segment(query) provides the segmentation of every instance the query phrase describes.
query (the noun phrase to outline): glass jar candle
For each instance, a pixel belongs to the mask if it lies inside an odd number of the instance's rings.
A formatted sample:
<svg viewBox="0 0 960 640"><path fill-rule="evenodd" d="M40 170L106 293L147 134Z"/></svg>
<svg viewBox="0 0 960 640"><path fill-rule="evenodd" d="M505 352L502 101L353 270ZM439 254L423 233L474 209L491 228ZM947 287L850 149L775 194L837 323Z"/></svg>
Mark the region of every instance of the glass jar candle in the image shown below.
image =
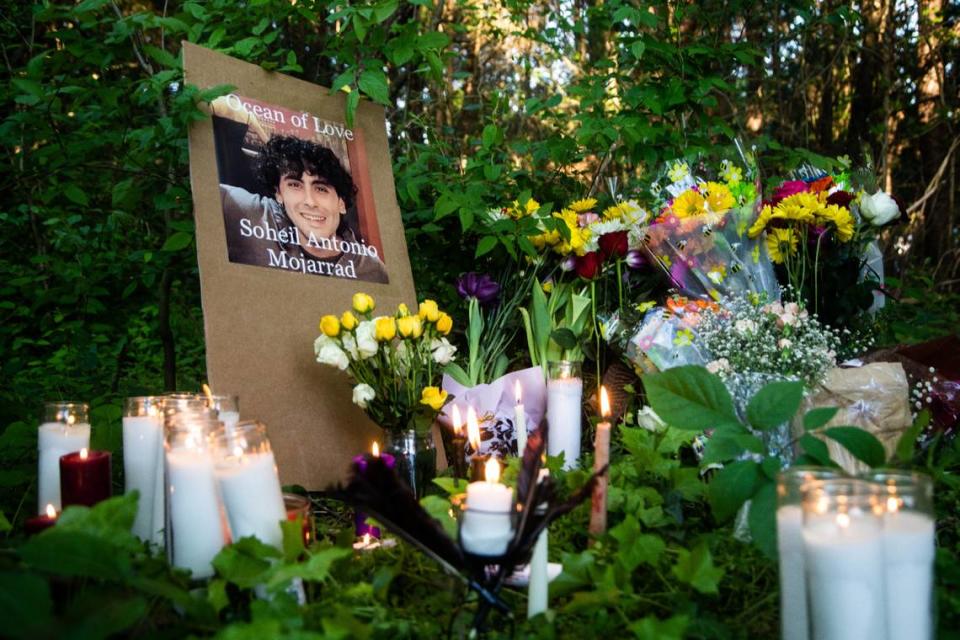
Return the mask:
<svg viewBox="0 0 960 640"><path fill-rule="evenodd" d="M132 530L139 539L159 545L163 543L164 516L163 443L163 396L142 396L126 398L124 405L122 424L124 478L125 493L139 491L138 507Z"/></svg>
<svg viewBox="0 0 960 640"><path fill-rule="evenodd" d="M229 394L212 394L207 397L208 406L216 412L218 419L225 428L229 430L234 428L240 422L239 403L239 399L237 395Z"/></svg>
<svg viewBox="0 0 960 640"><path fill-rule="evenodd" d="M38 514L46 513L49 504L57 511L62 509L60 478L60 458L67 454L77 452L84 448L89 449L91 429L89 418L89 405L81 402L64 401L45 403L43 418L38 430Z"/></svg>
<svg viewBox="0 0 960 640"><path fill-rule="evenodd" d="M583 384L581 374L581 362L557 361L548 363L547 399L548 445L548 455L553 456L564 455L564 469L573 469L578 467L580 455Z"/></svg>

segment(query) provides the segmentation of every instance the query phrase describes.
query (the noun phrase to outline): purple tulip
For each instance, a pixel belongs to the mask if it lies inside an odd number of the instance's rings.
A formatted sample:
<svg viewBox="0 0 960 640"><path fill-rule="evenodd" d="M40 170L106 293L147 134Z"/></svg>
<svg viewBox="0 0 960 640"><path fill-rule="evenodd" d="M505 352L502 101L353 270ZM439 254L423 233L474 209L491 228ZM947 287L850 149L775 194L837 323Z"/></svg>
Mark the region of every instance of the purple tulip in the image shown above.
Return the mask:
<svg viewBox="0 0 960 640"><path fill-rule="evenodd" d="M625 261L628 267L632 269L638 269L646 264L646 260L640 250L635 249L628 251L625 257Z"/></svg>
<svg viewBox="0 0 960 640"><path fill-rule="evenodd" d="M560 264L561 269L566 272L569 272L574 270L576 266L576 257L572 255L565 258Z"/></svg>
<svg viewBox="0 0 960 640"><path fill-rule="evenodd" d="M461 276L457 281L457 288L459 295L465 298L476 298L480 304L485 305L495 302L498 296L500 289L500 285L487 274L481 274L474 272L468 272Z"/></svg>

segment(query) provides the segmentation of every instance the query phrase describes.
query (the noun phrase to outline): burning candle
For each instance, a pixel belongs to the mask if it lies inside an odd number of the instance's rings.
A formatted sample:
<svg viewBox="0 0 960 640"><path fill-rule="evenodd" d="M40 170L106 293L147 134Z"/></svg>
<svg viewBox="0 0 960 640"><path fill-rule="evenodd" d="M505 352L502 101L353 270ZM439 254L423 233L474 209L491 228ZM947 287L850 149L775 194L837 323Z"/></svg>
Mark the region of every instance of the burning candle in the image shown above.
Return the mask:
<svg viewBox="0 0 960 640"><path fill-rule="evenodd" d="M583 384L580 375L580 362L561 361L549 363L548 370L547 395L548 451L549 456L564 455L564 469L568 470L577 468L580 455L581 421L582 390Z"/></svg>
<svg viewBox="0 0 960 640"><path fill-rule="evenodd" d="M500 483L500 465L496 459L490 458L485 465L485 480L470 483L467 488L466 508L460 532L460 539L464 550L469 553L481 556L499 556L505 553L513 534L511 512L513 497L512 489Z"/></svg>
<svg viewBox="0 0 960 640"><path fill-rule="evenodd" d="M378 539L382 536L379 528L367 523L368 515L358 510L355 514L355 533L358 538L365 536L369 536ZM371 447L371 457L381 459L387 468L391 469L395 468L396 460L395 456L385 453L381 454L378 443L374 441ZM367 460L364 455L359 455L354 458L354 462L359 465L361 472L366 469Z"/></svg>
<svg viewBox="0 0 960 640"><path fill-rule="evenodd" d="M282 549L282 530L279 524L287 518L277 467L264 424L256 421L237 423L233 428L225 426L216 432L214 439L216 455L215 469L220 492L230 525L230 530L234 538L253 536L266 544Z"/></svg>
<svg viewBox="0 0 960 640"><path fill-rule="evenodd" d="M465 477L465 465L466 455L465 450L466 440L464 436L464 429L462 417L458 406L454 403L451 414L453 431L452 447L453 449L453 460L454 477L458 480Z"/></svg>
<svg viewBox="0 0 960 640"><path fill-rule="evenodd" d="M527 442L527 423L524 406L522 402L522 388L519 379L515 381L515 415L514 426L516 434L518 456L523 457Z"/></svg>
<svg viewBox="0 0 960 640"><path fill-rule="evenodd" d="M467 438L473 451L473 455L471 459L471 481L477 481L483 479L485 466L490 457L489 455L484 455L480 454L481 440L479 425L475 409L471 406L468 406L467 413Z"/></svg>
<svg viewBox="0 0 960 640"><path fill-rule="evenodd" d="M211 389L207 384L203 384L202 387L209 407L215 411L218 419L229 434L236 427L240 420L239 405L239 401L238 396L230 394L213 394Z"/></svg>
<svg viewBox="0 0 960 640"><path fill-rule="evenodd" d="M92 506L112 496L111 477L111 453L101 451L92 451L84 448L77 452L66 454L59 459L62 503L64 507L72 505Z"/></svg>
<svg viewBox="0 0 960 640"><path fill-rule="evenodd" d="M61 509L60 457L89 447L91 429L88 418L89 408L87 404L74 402L46 403L44 413L44 421L40 424L38 432L38 513L44 513L46 505L51 504L56 509Z"/></svg>
<svg viewBox="0 0 960 640"><path fill-rule="evenodd" d="M44 514L35 516L25 521L24 526L25 530L28 535L33 535L42 531L56 524L58 515L56 510L52 504L47 504Z"/></svg>
<svg viewBox="0 0 960 640"><path fill-rule="evenodd" d="M138 508L132 531L142 540L162 545L164 522L163 474L163 424L162 397L148 396L127 398L122 422L123 438L125 494L135 490L139 492Z"/></svg>
<svg viewBox="0 0 960 640"><path fill-rule="evenodd" d="M167 549L173 566L189 570L196 579L213 576L212 560L230 540L229 525L222 516L214 460L209 441L209 435L220 426L210 415L182 414L175 427L166 433L165 457L169 511L169 521L167 535Z"/></svg>
<svg viewBox="0 0 960 640"><path fill-rule="evenodd" d="M600 386L600 398L601 416L605 419L596 426L594 471L598 472L608 464L610 447L611 425L607 419L610 415L610 405L606 387ZM598 477L593 489L589 533L594 537L598 537L606 531L607 525L607 491L608 479L606 474Z"/></svg>

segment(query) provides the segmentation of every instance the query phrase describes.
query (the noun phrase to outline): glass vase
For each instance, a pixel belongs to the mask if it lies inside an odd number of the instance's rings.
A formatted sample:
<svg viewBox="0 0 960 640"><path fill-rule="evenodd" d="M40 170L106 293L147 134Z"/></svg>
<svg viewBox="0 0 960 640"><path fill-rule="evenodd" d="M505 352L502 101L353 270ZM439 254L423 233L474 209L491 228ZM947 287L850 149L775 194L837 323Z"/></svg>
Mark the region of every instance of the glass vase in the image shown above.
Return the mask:
<svg viewBox="0 0 960 640"><path fill-rule="evenodd" d="M437 456L435 446L430 431L420 432L413 428L386 431L384 451L395 457L395 468L399 476L407 483L418 499L425 495L432 484L432 480L436 477Z"/></svg>

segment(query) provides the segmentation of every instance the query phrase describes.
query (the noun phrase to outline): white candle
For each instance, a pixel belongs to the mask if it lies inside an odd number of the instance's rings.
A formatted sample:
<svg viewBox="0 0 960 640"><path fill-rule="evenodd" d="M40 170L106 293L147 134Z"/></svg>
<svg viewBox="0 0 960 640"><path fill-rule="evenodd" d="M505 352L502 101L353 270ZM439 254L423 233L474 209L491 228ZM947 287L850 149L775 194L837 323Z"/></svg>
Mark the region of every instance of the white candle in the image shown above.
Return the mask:
<svg viewBox="0 0 960 640"><path fill-rule="evenodd" d="M218 419L223 425L228 434L236 427L240 419L239 411L227 410L218 411Z"/></svg>
<svg viewBox="0 0 960 640"><path fill-rule="evenodd" d="M802 508L798 505L785 505L777 509L777 530L779 555L781 619L781 640L808 640L808 623L803 538L802 534L803 522Z"/></svg>
<svg viewBox="0 0 960 640"><path fill-rule="evenodd" d="M804 544L810 603L812 635L813 640L884 640L886 636L886 622L882 534L880 517L840 513L806 522L802 532Z"/></svg>
<svg viewBox="0 0 960 640"><path fill-rule="evenodd" d="M531 618L546 611L548 607L549 591L548 554L548 531L545 527L539 536L535 544L530 563L530 573L528 589L528 606L527 617ZM541 469L538 482L542 481L549 473L549 469Z"/></svg>
<svg viewBox="0 0 960 640"><path fill-rule="evenodd" d="M580 455L582 388L582 380L578 377L550 379L547 384L547 418L549 430L548 443L548 455L553 456L564 454L564 469L568 470L577 468Z"/></svg>
<svg viewBox="0 0 960 640"><path fill-rule="evenodd" d="M124 463L125 493L129 493L135 490L139 492L139 503L132 530L141 540L162 544L162 538L159 534L164 525L162 518L156 520L156 504L158 497L162 506L162 487L158 493L158 481L162 483L163 418L158 414L143 416L126 416L122 419Z"/></svg>
<svg viewBox="0 0 960 640"><path fill-rule="evenodd" d="M498 556L505 553L513 535L512 528L511 513L513 497L511 488L499 483L499 464L496 459L491 458L486 465L486 480L469 483L467 489L466 510L460 532L461 543L465 551L476 555L487 556Z"/></svg>
<svg viewBox="0 0 960 640"><path fill-rule="evenodd" d="M38 428L38 513L44 513L46 505L51 504L57 510L61 510L60 475L59 459L64 455L90 447L90 435L91 429L88 423L45 422Z"/></svg>
<svg viewBox="0 0 960 640"><path fill-rule="evenodd" d="M527 442L527 423L524 406L522 402L522 388L518 379L515 383L515 397L516 401L514 426L516 434L518 457L523 457Z"/></svg>
<svg viewBox="0 0 960 640"><path fill-rule="evenodd" d="M221 516L213 458L209 451L198 448L185 447L166 451L166 465L169 488L169 502L173 566L190 570L195 578L204 578L212 576L214 572L211 561L229 540L229 532L224 530L224 524Z"/></svg>
<svg viewBox="0 0 960 640"><path fill-rule="evenodd" d="M608 394L604 386L601 386L600 395L601 416L605 419L597 424L594 448L595 453L594 464L594 472L598 473L609 463L611 424L607 419L611 414ZM595 539L602 535L607 529L607 474L603 474L597 478L592 495L589 533Z"/></svg>
<svg viewBox="0 0 960 640"><path fill-rule="evenodd" d="M279 522L286 520L286 515L280 482L274 456L271 451L259 452L220 459L216 465L216 473L233 537L237 539L253 535L266 544L282 549L282 530Z"/></svg>
<svg viewBox="0 0 960 640"><path fill-rule="evenodd" d="M932 636L932 604L931 597L935 548L935 524L932 518L924 514L897 510L885 514L882 538L886 589L886 605L888 629L888 640L929 640Z"/></svg>

